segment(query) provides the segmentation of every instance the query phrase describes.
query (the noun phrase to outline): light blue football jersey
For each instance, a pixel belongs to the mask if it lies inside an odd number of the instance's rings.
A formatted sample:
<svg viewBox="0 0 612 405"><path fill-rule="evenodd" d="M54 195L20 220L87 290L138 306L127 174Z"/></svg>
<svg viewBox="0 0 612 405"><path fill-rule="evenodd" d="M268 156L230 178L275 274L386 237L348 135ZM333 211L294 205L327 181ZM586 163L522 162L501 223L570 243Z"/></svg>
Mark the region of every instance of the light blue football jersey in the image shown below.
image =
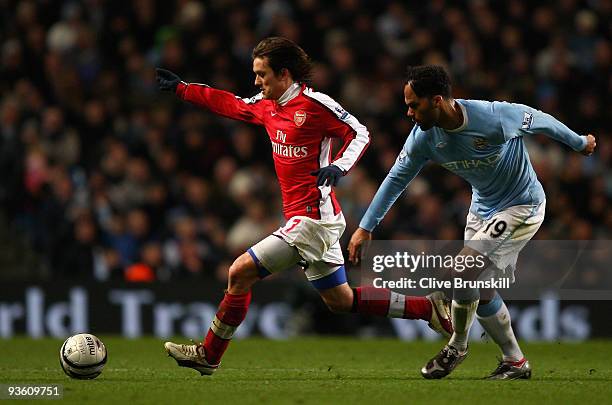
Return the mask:
<svg viewBox="0 0 612 405"><path fill-rule="evenodd" d="M524 135L542 133L579 151L586 147L586 137L580 136L550 115L525 105L511 103L456 99L463 111L465 123L455 130L446 130L436 127L424 131L416 124L407 139L394 165L379 188L359 226L370 232L376 227L399 196L427 162L431 160L465 179L472 187L471 212L485 219L508 207L527 204L538 205L545 200L545 194L532 166L523 139Z"/></svg>

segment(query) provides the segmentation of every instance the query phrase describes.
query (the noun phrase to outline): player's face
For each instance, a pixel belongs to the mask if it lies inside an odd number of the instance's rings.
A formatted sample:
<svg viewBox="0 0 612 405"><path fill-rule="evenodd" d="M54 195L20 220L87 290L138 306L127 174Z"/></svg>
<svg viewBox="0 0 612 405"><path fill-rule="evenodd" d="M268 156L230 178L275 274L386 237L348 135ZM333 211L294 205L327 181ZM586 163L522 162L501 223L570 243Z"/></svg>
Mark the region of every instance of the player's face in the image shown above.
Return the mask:
<svg viewBox="0 0 612 405"><path fill-rule="evenodd" d="M424 131L429 129L437 124L440 114L440 110L435 100L427 97L418 97L414 92L410 84L407 84L404 89L405 104L408 106L406 115Z"/></svg>
<svg viewBox="0 0 612 405"><path fill-rule="evenodd" d="M255 85L261 89L264 99L278 100L282 96L289 86L286 75L287 75L286 70L284 74L276 74L269 65L267 57L261 58L258 57L253 60L253 71L255 74Z"/></svg>

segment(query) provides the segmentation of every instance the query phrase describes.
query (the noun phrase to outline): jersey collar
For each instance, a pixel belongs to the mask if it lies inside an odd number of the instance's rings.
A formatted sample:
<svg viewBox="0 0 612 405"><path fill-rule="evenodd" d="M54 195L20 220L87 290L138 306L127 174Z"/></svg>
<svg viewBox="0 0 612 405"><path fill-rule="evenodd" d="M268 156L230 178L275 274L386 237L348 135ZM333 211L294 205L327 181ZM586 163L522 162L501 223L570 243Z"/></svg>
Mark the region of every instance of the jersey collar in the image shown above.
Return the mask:
<svg viewBox="0 0 612 405"><path fill-rule="evenodd" d="M462 131L467 127L468 123L468 117L466 109L464 105L455 99L454 101L457 105L458 104L462 112L463 118L463 123L457 128L450 130L444 130L447 132L454 133Z"/></svg>
<svg viewBox="0 0 612 405"><path fill-rule="evenodd" d="M301 85L298 83L294 82L284 93L277 101L277 104L281 106L285 105L290 101L299 95L301 90Z"/></svg>

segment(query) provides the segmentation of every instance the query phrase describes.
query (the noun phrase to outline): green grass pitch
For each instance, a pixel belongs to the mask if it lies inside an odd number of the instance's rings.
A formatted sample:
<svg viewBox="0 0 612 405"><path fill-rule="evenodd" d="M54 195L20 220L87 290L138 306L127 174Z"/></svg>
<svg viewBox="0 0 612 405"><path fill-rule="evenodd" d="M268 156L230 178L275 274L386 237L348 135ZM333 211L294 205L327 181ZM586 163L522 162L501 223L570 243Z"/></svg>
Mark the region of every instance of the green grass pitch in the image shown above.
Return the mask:
<svg viewBox="0 0 612 405"><path fill-rule="evenodd" d="M64 398L61 403L158 404L284 403L291 404L351 404L480 403L608 403L612 397L612 340L581 343L522 344L535 372L532 379L506 382L485 381L481 378L496 366L497 347L493 344L472 344L467 360L448 378L436 381L423 380L418 370L442 346L442 341L406 343L390 339L359 340L348 338L305 338L283 341L252 339L232 342L219 371L213 377L200 377L196 371L179 367L163 351L161 339L150 338L134 340L102 336L109 353L109 359L102 376L90 381L71 380L61 371L58 360L59 340L32 340L21 338L0 341L0 383L43 384L64 384ZM28 403L23 399L15 403Z"/></svg>

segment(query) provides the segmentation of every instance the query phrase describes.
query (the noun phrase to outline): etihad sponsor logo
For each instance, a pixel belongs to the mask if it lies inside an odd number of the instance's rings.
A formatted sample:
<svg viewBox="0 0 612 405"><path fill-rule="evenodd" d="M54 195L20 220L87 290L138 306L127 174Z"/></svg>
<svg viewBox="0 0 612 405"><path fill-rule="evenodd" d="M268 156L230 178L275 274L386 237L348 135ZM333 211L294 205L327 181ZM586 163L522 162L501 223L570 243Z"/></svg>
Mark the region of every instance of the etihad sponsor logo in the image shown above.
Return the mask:
<svg viewBox="0 0 612 405"><path fill-rule="evenodd" d="M486 169L493 167L496 165L500 158L499 153L494 155L490 155L483 159L469 159L461 160L450 162L442 163L441 165L448 170L455 172L459 172L466 171Z"/></svg>
<svg viewBox="0 0 612 405"><path fill-rule="evenodd" d="M274 154L286 157L293 158L302 158L308 156L308 150L306 146L302 146L286 145L272 141L271 142Z"/></svg>
<svg viewBox="0 0 612 405"><path fill-rule="evenodd" d="M305 112L301 110L299 110L295 112L294 117L294 121L296 125L296 126L300 127L301 126L305 123L307 116Z"/></svg>

